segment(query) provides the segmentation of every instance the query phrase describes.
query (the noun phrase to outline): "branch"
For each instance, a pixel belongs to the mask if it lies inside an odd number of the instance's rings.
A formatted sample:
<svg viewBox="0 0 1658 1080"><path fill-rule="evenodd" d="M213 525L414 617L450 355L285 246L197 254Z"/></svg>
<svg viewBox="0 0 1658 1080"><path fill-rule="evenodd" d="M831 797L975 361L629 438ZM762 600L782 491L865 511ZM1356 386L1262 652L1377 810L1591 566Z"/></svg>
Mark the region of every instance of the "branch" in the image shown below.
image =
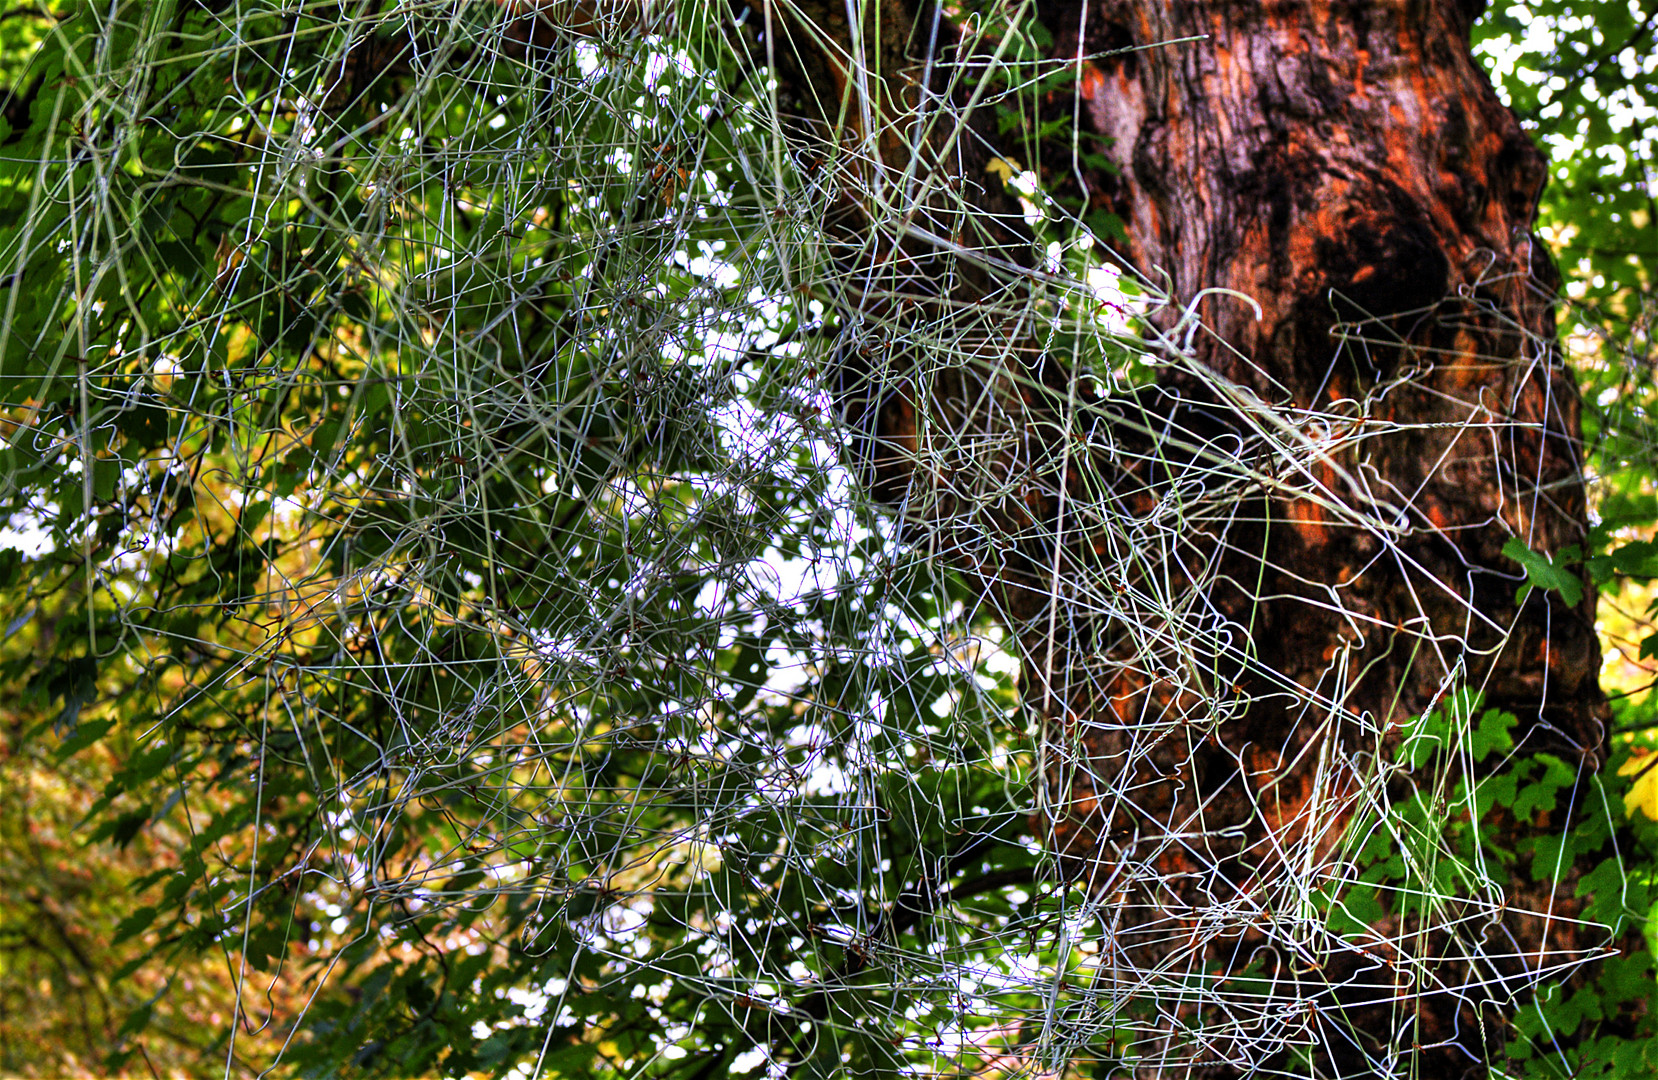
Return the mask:
<svg viewBox="0 0 1658 1080"><path fill-rule="evenodd" d="M906 898L927 899L926 892L912 890L900 895L887 910L881 926L865 940L872 944L882 937L895 944L897 936L913 928L924 915L932 914L947 905L1010 886L1033 884L1036 879L1036 865L992 871L938 891L925 904L905 905ZM829 994L834 987L859 974L869 966L870 951L855 942L846 945L847 961L819 983L819 989L801 1003L800 1010L817 1022L827 1019Z"/></svg>

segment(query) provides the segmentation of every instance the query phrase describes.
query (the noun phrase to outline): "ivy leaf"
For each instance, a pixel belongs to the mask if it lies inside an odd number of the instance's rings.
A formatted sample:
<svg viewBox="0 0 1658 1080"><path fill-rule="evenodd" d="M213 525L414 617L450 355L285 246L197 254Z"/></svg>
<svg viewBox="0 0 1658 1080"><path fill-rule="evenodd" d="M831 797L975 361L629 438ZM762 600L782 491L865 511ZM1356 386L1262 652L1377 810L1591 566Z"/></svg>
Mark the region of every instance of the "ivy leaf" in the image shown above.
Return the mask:
<svg viewBox="0 0 1658 1080"><path fill-rule="evenodd" d="M1516 602L1522 602L1532 588L1558 591L1568 606L1575 606L1582 600L1583 588L1581 580L1569 567L1579 561L1581 556L1575 547L1562 551L1553 558L1532 550L1517 537L1511 537L1504 546L1501 552L1521 565L1527 575L1527 582L1516 591Z"/></svg>
<svg viewBox="0 0 1658 1080"><path fill-rule="evenodd" d="M1572 768L1559 758L1548 754L1538 754L1536 760L1542 767L1542 773L1533 781L1527 784L1518 793L1513 807L1515 818L1527 821L1539 812L1552 812L1557 804L1558 793L1575 782L1576 776Z"/></svg>
<svg viewBox="0 0 1658 1080"><path fill-rule="evenodd" d="M1482 761L1493 752L1505 753L1513 749L1514 745L1511 730L1519 722L1514 714L1493 709L1484 712L1472 733L1470 744L1470 752L1474 762Z"/></svg>

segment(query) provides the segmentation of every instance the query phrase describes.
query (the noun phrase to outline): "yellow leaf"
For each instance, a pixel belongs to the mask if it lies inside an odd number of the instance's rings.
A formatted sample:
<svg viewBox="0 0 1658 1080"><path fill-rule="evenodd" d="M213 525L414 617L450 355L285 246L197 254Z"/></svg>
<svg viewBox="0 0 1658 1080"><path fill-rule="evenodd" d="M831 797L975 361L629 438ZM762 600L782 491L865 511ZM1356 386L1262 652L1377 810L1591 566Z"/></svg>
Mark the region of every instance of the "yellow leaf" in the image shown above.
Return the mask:
<svg viewBox="0 0 1658 1080"><path fill-rule="evenodd" d="M1618 776L1635 776L1629 791L1624 796L1626 816L1633 817L1636 810L1640 809L1649 819L1658 820L1658 762L1649 751L1642 751L1631 756L1618 770Z"/></svg>
<svg viewBox="0 0 1658 1080"><path fill-rule="evenodd" d="M986 164L986 170L996 176L1005 184L1023 171L1015 160L1007 157L996 157Z"/></svg>

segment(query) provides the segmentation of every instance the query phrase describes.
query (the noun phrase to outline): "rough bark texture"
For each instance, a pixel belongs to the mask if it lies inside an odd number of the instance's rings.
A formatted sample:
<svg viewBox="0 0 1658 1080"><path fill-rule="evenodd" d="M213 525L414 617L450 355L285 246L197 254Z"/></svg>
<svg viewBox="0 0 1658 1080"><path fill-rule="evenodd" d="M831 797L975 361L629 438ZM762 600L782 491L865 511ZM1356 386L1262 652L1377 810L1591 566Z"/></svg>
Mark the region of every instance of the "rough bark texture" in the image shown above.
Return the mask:
<svg viewBox="0 0 1658 1080"><path fill-rule="evenodd" d="M1084 61L1081 80L1087 127L1109 138L1118 173L1087 176L1091 196L1128 222L1126 254L1135 264L1166 271L1177 297L1219 285L1254 297L1265 317L1228 298L1209 299L1200 310L1215 336L1199 346L1203 363L1279 406L1350 414L1355 439L1395 424L1411 430L1364 440L1329 462L1378 479L1366 496L1407 514L1402 542L1414 564L1401 574L1372 574L1341 598L1344 608L1383 627L1425 614L1435 627L1468 639L1467 661L1496 704L1551 721L1556 736L1585 751L1595 748L1598 661L1590 600L1574 613L1534 603L1514 621L1514 567L1499 551L1510 535L1548 553L1580 541L1584 522L1576 390L1552 351L1554 269L1530 230L1546 164L1468 52L1468 10L1456 3L1098 4L1086 15L1076 0L1050 0L1041 15L1051 26L1069 28L1069 52L1203 36L1207 40ZM1330 511L1304 500L1283 506L1269 564L1355 571L1378 551L1377 538L1339 525ZM1286 604L1297 625L1262 628L1257 645L1279 644L1279 671L1320 670L1338 637L1328 619L1307 623L1305 605ZM1389 691L1404 682L1407 714L1430 702L1458 657L1447 652L1426 663L1395 660L1366 680ZM1512 626L1511 641L1494 666L1470 657L1493 650ZM1366 339L1339 346L1332 331L1344 321ZM1352 500L1330 468L1317 478L1326 490ZM1383 714L1389 705L1361 693L1355 705Z"/></svg>
<svg viewBox="0 0 1658 1080"><path fill-rule="evenodd" d="M1501 553L1511 536L1546 554L1582 541L1585 517L1576 391L1552 347L1554 267L1530 231L1545 164L1469 54L1467 3L1041 0L1036 11L1075 82L1047 94L1048 116L1075 113L1086 147L1104 146L1112 168L1088 167L1065 146L1049 148L1042 171L1049 188L1126 223L1119 254L1175 300L1152 320L1185 339L1180 311L1194 299L1205 329L1151 387L1104 397L1044 347L1026 312L1039 278L1015 201L992 178L997 139L983 109L956 123L986 70L939 10L887 0L854 27L841 0L806 0L772 9L753 47L775 71L801 147L827 147L829 222L843 323L838 385L865 479L937 552L981 579L1022 644L1025 699L1047 722L1049 838L1066 866L1117 909L1114 949L1127 968L1220 975L1244 969L1293 987L1287 1037L1211 1024L1204 1003L1164 1008L1167 1045L1140 1063L1145 1075L1230 1075L1305 1059L1320 1073L1478 1074L1501 1046L1506 1001L1531 972L1588 948L1592 936L1566 927L1571 891L1514 884L1506 911L1450 930L1395 915L1365 944L1291 933L1293 890L1342 881L1339 840L1363 805L1364 774L1397 743L1399 726L1460 684L1519 716L1521 747L1596 768L1602 739L1592 594L1574 609L1539 591L1517 605L1520 568ZM923 366L907 327L950 328L954 360Z"/></svg>
<svg viewBox="0 0 1658 1080"><path fill-rule="evenodd" d="M1250 626L1251 656L1238 675L1248 706L1216 728L1210 742L1158 755L1155 768L1190 782L1155 810L1165 823L1205 820L1209 836L1238 828L1236 843L1182 852L1192 887L1169 899L1169 909L1213 907L1226 893L1270 920L1268 898L1248 895L1286 852L1319 851L1343 823L1342 797L1374 736L1423 711L1460 678L1521 718L1522 745L1594 767L1601 741L1592 596L1574 610L1540 593L1516 607L1516 566L1500 553L1510 536L1551 554L1582 540L1584 516L1576 390L1552 349L1554 267L1530 231L1545 164L1469 54L1467 6L1451 3L1109 3L1047 0L1041 11L1062 56L1081 56L1079 84L1085 128L1109 139L1115 171L1084 172L1072 185L1128 224L1123 254L1137 266L1165 271L1176 298L1218 285L1253 297L1262 313L1221 295L1199 307L1212 335L1194 342L1199 364L1248 389L1327 448L1302 477L1321 498L1263 496L1199 543L1224 565L1208 598L1234 623ZM1503 994L1451 990L1476 976L1464 965L1374 964L1352 951L1318 956L1346 1016L1311 1029L1342 1072L1372 1063L1402 1034L1429 1076L1473 1070L1491 1050ZM1538 917L1510 915L1504 928L1523 951L1587 945ZM1104 847L1128 822L1101 827L1074 815L1060 842ZM1520 886L1509 893L1514 909L1569 912L1566 901ZM1080 736L1085 755L1120 760L1122 736L1092 729ZM1164 381L1168 392L1202 402L1206 389L1179 371ZM1388 988L1419 1001L1363 1006ZM1519 958L1493 965L1506 977L1524 971ZM1096 54L1194 37L1189 44ZM1147 706L1159 697L1153 682L1137 690ZM1448 951L1434 940L1421 955Z"/></svg>

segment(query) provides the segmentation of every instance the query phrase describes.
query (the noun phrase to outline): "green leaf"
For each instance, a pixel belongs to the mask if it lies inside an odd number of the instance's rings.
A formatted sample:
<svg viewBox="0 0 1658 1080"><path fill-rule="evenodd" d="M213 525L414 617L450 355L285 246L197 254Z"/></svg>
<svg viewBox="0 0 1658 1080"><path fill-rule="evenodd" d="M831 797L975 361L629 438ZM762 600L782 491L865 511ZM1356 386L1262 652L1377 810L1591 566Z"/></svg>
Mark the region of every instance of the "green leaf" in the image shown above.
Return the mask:
<svg viewBox="0 0 1658 1080"><path fill-rule="evenodd" d="M113 985L129 977L154 958L153 954L146 952L141 952L136 956L130 959L109 975L109 983ZM115 939L114 943L118 944L121 939Z"/></svg>
<svg viewBox="0 0 1658 1080"><path fill-rule="evenodd" d="M97 502L107 502L113 499L121 473L121 461L113 459L98 459L93 466L93 496Z"/></svg>
<svg viewBox="0 0 1658 1080"><path fill-rule="evenodd" d="M1126 242L1128 237L1125 224L1121 217L1108 211L1096 210L1087 215L1086 223L1091 231L1099 237Z"/></svg>
<svg viewBox="0 0 1658 1080"><path fill-rule="evenodd" d="M1572 785L1577 780L1573 769L1557 756L1546 754L1538 754L1536 760L1543 765L1542 775L1536 780L1520 788L1514 803L1514 817L1523 820L1531 819L1537 812L1550 812L1555 808L1559 791Z"/></svg>
<svg viewBox="0 0 1658 1080"><path fill-rule="evenodd" d="M120 921L116 926L112 943L119 944L147 930L157 917L158 909L153 906L146 906L138 909Z"/></svg>
<svg viewBox="0 0 1658 1080"><path fill-rule="evenodd" d="M104 736L115 725L113 720L95 720L78 723L57 749L58 760L64 760L87 748Z"/></svg>
<svg viewBox="0 0 1658 1080"><path fill-rule="evenodd" d="M1625 545L1609 553L1613 567L1618 573L1634 577L1658 577L1658 544L1651 541L1636 541Z"/></svg>
<svg viewBox="0 0 1658 1080"><path fill-rule="evenodd" d="M120 814L108 827L108 837L119 848L126 848L149 821L153 812L148 805L140 809Z"/></svg>
<svg viewBox="0 0 1658 1080"><path fill-rule="evenodd" d="M1533 587L1549 591L1558 591L1567 604L1574 607L1582 600L1583 585L1579 575L1567 568L1582 559L1576 548L1569 549L1552 558L1532 550L1517 537L1510 537L1501 552L1521 565L1529 580L1516 591L1516 602L1522 602Z"/></svg>
<svg viewBox="0 0 1658 1080"><path fill-rule="evenodd" d="M154 1000L132 1010L128 1015L118 1031L118 1036L126 1036L140 1033L150 1022L154 1008Z"/></svg>
<svg viewBox="0 0 1658 1080"><path fill-rule="evenodd" d="M1511 732L1518 722L1515 714L1493 709L1484 711L1470 737L1470 752L1474 762L1482 761L1492 753L1505 753L1513 749L1514 743Z"/></svg>

